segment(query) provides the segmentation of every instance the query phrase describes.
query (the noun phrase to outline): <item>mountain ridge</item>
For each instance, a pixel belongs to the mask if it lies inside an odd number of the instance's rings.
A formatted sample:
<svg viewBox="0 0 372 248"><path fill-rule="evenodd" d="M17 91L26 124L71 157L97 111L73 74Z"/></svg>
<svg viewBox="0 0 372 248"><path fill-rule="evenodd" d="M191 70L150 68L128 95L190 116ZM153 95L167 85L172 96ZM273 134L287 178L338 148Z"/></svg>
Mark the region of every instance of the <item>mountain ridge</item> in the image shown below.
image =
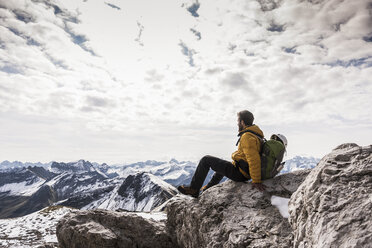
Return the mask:
<svg viewBox="0 0 372 248"><path fill-rule="evenodd" d="M31 213L49 205L63 205L78 208L89 209L98 207L112 210L119 209L130 211L150 211L177 193L173 186L189 183L198 164L190 161L179 161L173 158L167 162L152 160L138 162L131 164L111 166L105 163L101 164L82 159L74 162L53 162L44 166L22 166L27 164L17 161L16 165L22 167L10 168L7 161L5 170L0 170L0 198L2 202L0 209L0 218L15 217ZM300 169L314 168L318 159L298 156L287 161L281 174ZM150 187L151 191L141 192L141 188L133 184L143 184L143 187ZM211 178L214 173L211 169L205 182ZM32 201L38 207L27 208ZM41 202L34 202L37 198ZM168 186L163 186L165 182ZM129 199L124 200L125 196ZM141 201L146 198L145 202Z"/></svg>

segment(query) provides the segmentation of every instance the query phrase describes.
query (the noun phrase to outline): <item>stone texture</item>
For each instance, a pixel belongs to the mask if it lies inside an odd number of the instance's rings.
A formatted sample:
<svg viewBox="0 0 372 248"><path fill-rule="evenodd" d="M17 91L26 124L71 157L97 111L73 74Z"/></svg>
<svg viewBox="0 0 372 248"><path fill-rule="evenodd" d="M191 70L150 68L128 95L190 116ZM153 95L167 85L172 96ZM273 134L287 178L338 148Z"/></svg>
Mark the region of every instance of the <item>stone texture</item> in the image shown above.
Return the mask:
<svg viewBox="0 0 372 248"><path fill-rule="evenodd" d="M217 185L209 189L205 192L197 199L186 196L176 196L168 203L166 207L168 219L167 225L168 231L174 240L182 247L285 247L291 247L293 237L291 228L287 220L281 216L277 208L271 205L271 194L289 197L298 187L309 173L309 171L301 171L293 173L289 173L270 180L264 181L267 186L267 191L262 193L252 188L251 183L241 183L230 181Z"/></svg>
<svg viewBox="0 0 372 248"><path fill-rule="evenodd" d="M80 211L76 213L70 213L60 220L57 226L57 236L60 248L77 248L81 247L90 248L101 248L105 247L130 248L130 247L141 248L149 247L154 248L174 248L178 246L173 244L170 238L165 231L165 225L164 221L155 221L151 219L145 219L133 213L127 213L102 210L90 210L88 211Z"/></svg>
<svg viewBox="0 0 372 248"><path fill-rule="evenodd" d="M372 146L361 147L355 144L350 143L339 146L328 155L324 157L312 171L297 191L293 194L289 203L290 223L294 231L294 247L320 247L324 248L331 247L372 247L372 220L371 216L372 204Z"/></svg>

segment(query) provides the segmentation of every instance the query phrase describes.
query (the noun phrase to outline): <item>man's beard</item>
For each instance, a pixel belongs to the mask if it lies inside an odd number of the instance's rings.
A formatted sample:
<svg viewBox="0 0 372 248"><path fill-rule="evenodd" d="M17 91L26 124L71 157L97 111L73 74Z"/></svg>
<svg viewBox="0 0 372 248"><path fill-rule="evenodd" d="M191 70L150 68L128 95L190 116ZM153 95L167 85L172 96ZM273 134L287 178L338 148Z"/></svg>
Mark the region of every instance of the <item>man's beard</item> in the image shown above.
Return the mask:
<svg viewBox="0 0 372 248"><path fill-rule="evenodd" d="M240 123L238 124L239 132L240 132L244 129L243 125Z"/></svg>

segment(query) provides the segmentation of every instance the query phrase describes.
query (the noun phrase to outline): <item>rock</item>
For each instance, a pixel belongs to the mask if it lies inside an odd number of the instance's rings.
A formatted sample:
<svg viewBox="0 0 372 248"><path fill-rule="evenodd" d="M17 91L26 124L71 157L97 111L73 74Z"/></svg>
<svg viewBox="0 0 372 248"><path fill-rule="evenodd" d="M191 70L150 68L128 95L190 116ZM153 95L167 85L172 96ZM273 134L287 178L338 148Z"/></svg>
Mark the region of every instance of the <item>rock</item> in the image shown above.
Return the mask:
<svg viewBox="0 0 372 248"><path fill-rule="evenodd" d="M178 246L173 244L171 239L165 231L165 225L164 221L157 221L141 217L134 213L127 213L102 210L91 210L87 211L80 211L76 213L70 213L60 220L57 226L57 236L60 248L77 248L81 247L92 248L115 247L123 247L127 248L131 247L142 248L148 247L155 248L174 248Z"/></svg>
<svg viewBox="0 0 372 248"><path fill-rule="evenodd" d="M371 247L372 241L372 220L371 216L372 202L372 146L362 147L355 144L344 144L339 146L321 160L317 166L312 171L300 187L292 196L289 203L290 223L294 231L294 247Z"/></svg>
<svg viewBox="0 0 372 248"><path fill-rule="evenodd" d="M265 185L269 185L269 186L267 190L271 195L275 195L287 198L290 198L291 196L298 188L310 173L311 169L308 169L304 170L299 170L289 173L284 174L277 176L272 179L266 180L264 182Z"/></svg>
<svg viewBox="0 0 372 248"><path fill-rule="evenodd" d="M308 170L285 174L264 182L267 186L267 190L264 194L252 188L250 183L245 183L229 181L215 186L209 189L205 192L197 199L186 196L177 196L170 200L166 207L168 220L167 223L167 228L175 243L182 247L288 247L292 246L292 241L293 237L291 228L287 220L279 212L277 208L271 205L271 195L274 194L289 197L303 181L310 171Z"/></svg>

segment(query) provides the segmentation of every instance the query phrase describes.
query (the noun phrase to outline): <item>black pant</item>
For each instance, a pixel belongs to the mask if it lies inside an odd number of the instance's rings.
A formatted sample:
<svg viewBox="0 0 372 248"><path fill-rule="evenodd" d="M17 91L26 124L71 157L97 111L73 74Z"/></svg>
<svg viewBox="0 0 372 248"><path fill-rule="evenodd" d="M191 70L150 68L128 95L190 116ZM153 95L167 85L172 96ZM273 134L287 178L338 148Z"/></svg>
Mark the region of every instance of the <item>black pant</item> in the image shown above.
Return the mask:
<svg viewBox="0 0 372 248"><path fill-rule="evenodd" d="M200 190L206 177L208 173L210 168L215 172L211 180L208 184L213 185L217 184L221 181L224 176L234 181L238 181L239 182L249 180L243 176L239 170L239 169L234 166L231 162L207 155L201 159L195 172L191 182L190 187L194 189Z"/></svg>

